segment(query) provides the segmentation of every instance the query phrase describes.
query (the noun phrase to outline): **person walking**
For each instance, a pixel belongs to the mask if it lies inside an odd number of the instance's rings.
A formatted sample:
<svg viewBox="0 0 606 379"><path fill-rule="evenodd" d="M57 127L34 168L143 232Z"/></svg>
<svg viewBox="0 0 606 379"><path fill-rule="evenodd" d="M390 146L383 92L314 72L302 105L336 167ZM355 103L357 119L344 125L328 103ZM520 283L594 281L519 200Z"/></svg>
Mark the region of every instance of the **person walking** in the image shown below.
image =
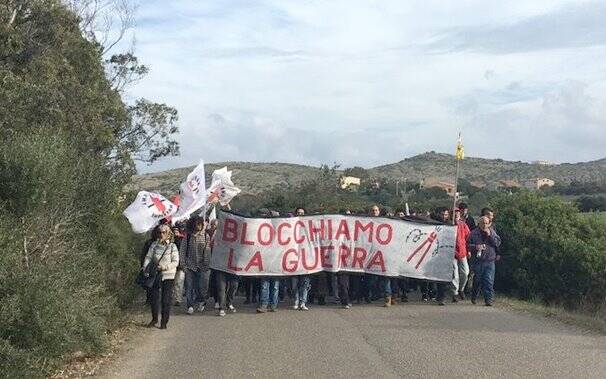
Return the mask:
<svg viewBox="0 0 606 379"><path fill-rule="evenodd" d="M498 249L501 243L501 239L493 228L491 228L491 220L486 216L481 216L478 221L478 227L472 231L468 243L468 247L472 254L476 256L476 261L474 267L475 274L471 298L471 303L476 304L476 299L481 285L486 306L492 306L494 298L494 288L495 262L499 260Z"/></svg>
<svg viewBox="0 0 606 379"><path fill-rule="evenodd" d="M309 292L311 288L311 277L308 275L299 275L292 277L291 282L292 292L294 299L293 309L305 311L309 310L307 306ZM301 217L305 215L305 211L303 207L298 207L295 211L295 217Z"/></svg>
<svg viewBox="0 0 606 379"><path fill-rule="evenodd" d="M462 218L462 214L459 209L455 209L455 221L457 229L455 250L456 268L453 283L460 299L465 301L465 295L464 290L467 283L469 272L468 258L469 254L467 248L467 241L471 233L467 223ZM457 301L456 297L453 297L453 302Z"/></svg>
<svg viewBox="0 0 606 379"><path fill-rule="evenodd" d="M180 265L185 273L185 283L187 314L194 314L194 308L198 303L198 308L200 312L204 311L208 297L210 274L210 239L206 232L206 224L204 218L200 217L191 218L188 227L188 235L182 242L180 252Z"/></svg>
<svg viewBox="0 0 606 379"><path fill-rule="evenodd" d="M165 224L158 227L158 239L152 243L145 257L141 270L145 272L157 271L155 283L151 289L151 307L152 319L147 325L147 327L155 327L158 322L158 316L161 312L160 329L166 329L170 316L172 301L173 284L177 267L179 263L179 253L177 247L172 241L172 233L170 227ZM153 265L155 270L149 269L148 265Z"/></svg>

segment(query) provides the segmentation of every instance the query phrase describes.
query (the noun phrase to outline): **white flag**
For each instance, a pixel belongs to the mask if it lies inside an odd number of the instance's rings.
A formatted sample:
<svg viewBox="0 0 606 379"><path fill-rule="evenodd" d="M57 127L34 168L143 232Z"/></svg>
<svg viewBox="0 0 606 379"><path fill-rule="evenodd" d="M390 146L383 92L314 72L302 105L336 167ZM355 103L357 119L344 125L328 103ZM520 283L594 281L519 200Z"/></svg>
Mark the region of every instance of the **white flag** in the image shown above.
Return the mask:
<svg viewBox="0 0 606 379"><path fill-rule="evenodd" d="M205 181L204 162L201 160L199 164L187 177L185 182L180 185L180 206L178 212L174 215L172 220L173 224L182 220L188 219L190 215L205 205L207 197Z"/></svg>
<svg viewBox="0 0 606 379"><path fill-rule="evenodd" d="M177 207L162 195L145 191L140 191L137 196L134 202L126 208L123 214L129 221L135 233L144 233L150 230L158 224L161 219L172 216L177 211Z"/></svg>
<svg viewBox="0 0 606 379"><path fill-rule="evenodd" d="M227 170L227 166L222 168L214 171L212 175L212 181L207 193L208 203L219 203L224 206L228 204L235 196L242 191L234 185L231 179L232 172Z"/></svg>

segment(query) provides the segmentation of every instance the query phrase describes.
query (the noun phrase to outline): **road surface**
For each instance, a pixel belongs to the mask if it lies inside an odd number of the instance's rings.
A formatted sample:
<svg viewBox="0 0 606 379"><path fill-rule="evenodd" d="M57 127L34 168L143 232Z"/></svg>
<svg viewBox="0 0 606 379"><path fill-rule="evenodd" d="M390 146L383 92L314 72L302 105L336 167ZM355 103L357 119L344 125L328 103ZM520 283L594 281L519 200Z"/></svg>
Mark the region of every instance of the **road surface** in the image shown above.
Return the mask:
<svg viewBox="0 0 606 379"><path fill-rule="evenodd" d="M561 324L555 321L498 307L475 306L467 302L440 307L434 304L415 302L384 308L378 303L358 305L347 311L335 305L311 306L308 312L290 310L283 302L277 313L256 314L253 306L240 305L236 313L220 318L212 311L188 315L181 309L175 309L167 330L146 329L127 346L116 361L102 372L103 378L211 378L255 377L266 378L291 377L472 378L485 377L560 378L606 378L606 337Z"/></svg>

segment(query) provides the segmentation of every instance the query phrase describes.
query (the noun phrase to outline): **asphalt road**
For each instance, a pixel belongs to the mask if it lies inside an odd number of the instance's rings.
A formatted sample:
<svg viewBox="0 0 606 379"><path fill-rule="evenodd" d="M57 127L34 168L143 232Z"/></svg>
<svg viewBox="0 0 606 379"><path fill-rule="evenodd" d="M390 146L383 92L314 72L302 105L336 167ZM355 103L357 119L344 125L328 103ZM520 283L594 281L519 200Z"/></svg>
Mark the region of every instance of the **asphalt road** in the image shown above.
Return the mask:
<svg viewBox="0 0 606 379"><path fill-rule="evenodd" d="M256 314L253 306L240 305L236 313L220 318L212 311L188 315L181 309L175 309L167 330L146 329L128 345L117 360L101 374L107 378L152 378L259 377L266 378L289 377L474 378L483 377L564 378L606 378L606 337L588 332L537 316L520 313L497 307L474 306L467 302L444 306L415 302L384 308L378 302L368 305L356 305L348 311L334 305L312 306L309 312L294 311L282 303L278 313Z"/></svg>

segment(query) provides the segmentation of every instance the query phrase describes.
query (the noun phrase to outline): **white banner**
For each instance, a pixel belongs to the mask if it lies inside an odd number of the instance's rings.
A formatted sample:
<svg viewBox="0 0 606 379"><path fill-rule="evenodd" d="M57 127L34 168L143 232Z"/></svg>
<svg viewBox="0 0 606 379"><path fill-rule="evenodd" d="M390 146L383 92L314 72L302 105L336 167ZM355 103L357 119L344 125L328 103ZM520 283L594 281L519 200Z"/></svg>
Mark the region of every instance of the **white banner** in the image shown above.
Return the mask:
<svg viewBox="0 0 606 379"><path fill-rule="evenodd" d="M173 216L172 220L173 224L182 220L188 219L190 215L205 205L207 197L206 190L204 164L202 159L198 165L187 177L185 182L180 185L180 205L177 213Z"/></svg>
<svg viewBox="0 0 606 379"><path fill-rule="evenodd" d="M453 278L453 265L456 231L455 227L450 225L430 225L380 217L369 217L334 215L320 215L284 218L247 218L226 212L219 212L217 233L214 244L211 268L244 276L276 276L309 274L321 271L343 271L376 274L386 276L397 276L450 282Z"/></svg>
<svg viewBox="0 0 606 379"><path fill-rule="evenodd" d="M122 213L129 221L135 233L144 233L150 230L159 223L162 218L169 217L177 211L177 207L162 195L145 191L140 191L133 203Z"/></svg>

